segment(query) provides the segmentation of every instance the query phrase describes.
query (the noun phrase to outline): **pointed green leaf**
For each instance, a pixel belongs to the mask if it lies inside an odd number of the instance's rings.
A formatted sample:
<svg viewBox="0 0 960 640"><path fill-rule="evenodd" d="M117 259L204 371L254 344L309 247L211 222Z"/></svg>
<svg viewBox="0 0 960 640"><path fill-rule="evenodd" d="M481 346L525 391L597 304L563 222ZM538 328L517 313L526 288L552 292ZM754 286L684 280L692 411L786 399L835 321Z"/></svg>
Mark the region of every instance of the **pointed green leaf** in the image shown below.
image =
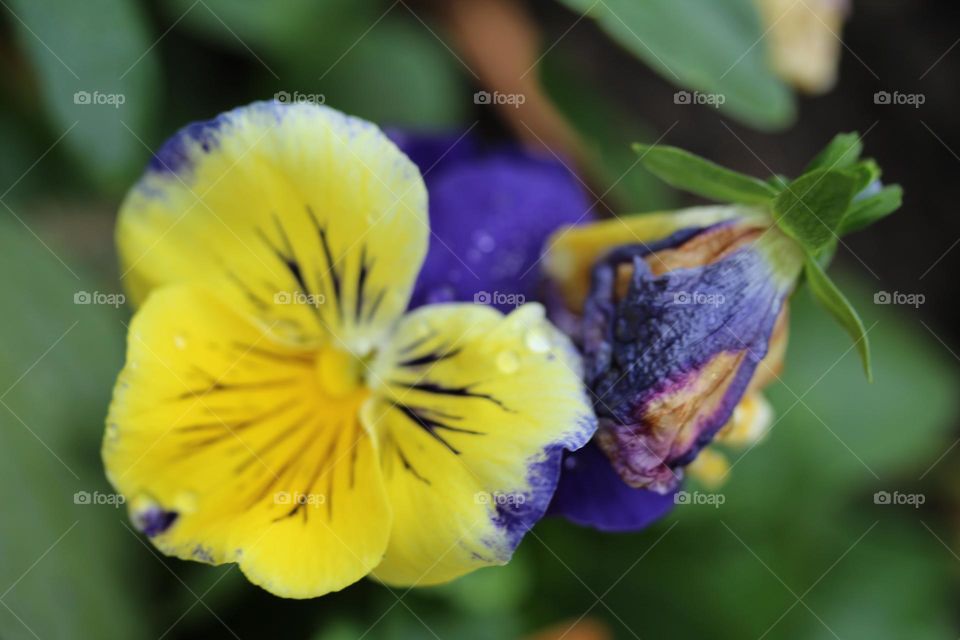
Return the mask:
<svg viewBox="0 0 960 640"><path fill-rule="evenodd" d="M814 259L808 257L805 268L805 272L809 286L816 299L826 308L848 333L854 341L861 358L862 364L868 380L872 381L869 340L862 321L854 308Z"/></svg>
<svg viewBox="0 0 960 640"><path fill-rule="evenodd" d="M889 185L873 195L854 202L843 218L837 233L843 235L860 230L899 209L902 203L902 188L898 185Z"/></svg>
<svg viewBox="0 0 960 640"><path fill-rule="evenodd" d="M831 141L810 163L804 171L806 173L819 169L841 169L852 166L858 161L863 149L860 135L856 132L837 134Z"/></svg>
<svg viewBox="0 0 960 640"><path fill-rule="evenodd" d="M818 252L836 239L840 222L849 207L859 182L859 177L851 172L819 169L804 175L792 182L788 188L777 196L773 203L775 221L782 230L812 253Z"/></svg>
<svg viewBox="0 0 960 640"><path fill-rule="evenodd" d="M724 202L744 204L766 204L777 195L777 191L770 185L760 180L728 169L676 147L657 145L653 146L636 144L632 147L640 156L642 164L651 172L672 186L708 198Z"/></svg>
<svg viewBox="0 0 960 640"><path fill-rule="evenodd" d="M679 91L674 98L677 104L690 104L697 99L697 92L720 110L761 129L782 129L794 119L795 109L791 91L772 69L764 45L764 28L753 0L603 0L560 0L569 8L595 20L597 24L610 38L660 74L668 81L692 92Z"/></svg>

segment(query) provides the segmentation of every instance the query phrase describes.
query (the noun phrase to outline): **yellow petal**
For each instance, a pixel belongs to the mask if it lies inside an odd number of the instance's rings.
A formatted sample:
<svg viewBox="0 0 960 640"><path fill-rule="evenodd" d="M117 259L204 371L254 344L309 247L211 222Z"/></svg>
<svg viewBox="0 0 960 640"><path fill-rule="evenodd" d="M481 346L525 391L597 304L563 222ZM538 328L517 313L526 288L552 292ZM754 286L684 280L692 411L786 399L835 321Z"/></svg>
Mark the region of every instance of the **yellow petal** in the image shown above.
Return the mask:
<svg viewBox="0 0 960 640"><path fill-rule="evenodd" d="M175 285L156 290L134 317L129 334L127 361L116 385L102 452L109 480L128 499L131 517L163 553L216 564L236 561L251 581L278 595L298 598L316 596L345 587L367 574L382 558L389 533L390 516L374 442L361 427L357 415L369 392L356 388L330 395L324 386L313 351L275 344L260 328L197 286Z"/></svg>
<svg viewBox="0 0 960 640"><path fill-rule="evenodd" d="M589 289L591 270L596 262L615 247L632 244L650 244L665 238L682 229L704 227L725 220L736 218L758 217L762 214L752 209L733 206L705 206L676 211L650 213L620 217L584 225L565 227L555 232L548 242L544 262L544 269L571 309L579 311Z"/></svg>
<svg viewBox="0 0 960 640"><path fill-rule="evenodd" d="M735 408L730 419L717 434L717 441L733 447L745 447L755 443L762 439L771 427L774 413L772 407L761 392L751 392L744 396Z"/></svg>
<svg viewBox="0 0 960 640"><path fill-rule="evenodd" d="M714 449L708 448L699 452L696 458L685 469L688 474L709 489L716 489L722 486L730 469L730 464L725 454Z"/></svg>
<svg viewBox="0 0 960 640"><path fill-rule="evenodd" d="M594 416L581 384L578 358L569 341L546 321L540 305L527 305L506 316L487 306L461 304L424 307L405 317L388 349L381 353L374 365L374 396L364 412L364 421L380 442L384 476L394 515L394 528L383 563L374 570L374 577L391 584L426 585L447 581L479 567L505 563L528 528L543 515L556 485L562 448L575 449L586 443L594 429Z"/></svg>
<svg viewBox="0 0 960 640"><path fill-rule="evenodd" d="M331 341L365 355L404 309L426 250L428 229L425 188L417 168L374 125L322 106L307 104L256 103L182 129L159 152L140 182L130 191L121 209L117 232L124 273L132 299L139 304L156 285L200 280L211 282L233 307L252 317L283 341L306 346Z"/></svg>

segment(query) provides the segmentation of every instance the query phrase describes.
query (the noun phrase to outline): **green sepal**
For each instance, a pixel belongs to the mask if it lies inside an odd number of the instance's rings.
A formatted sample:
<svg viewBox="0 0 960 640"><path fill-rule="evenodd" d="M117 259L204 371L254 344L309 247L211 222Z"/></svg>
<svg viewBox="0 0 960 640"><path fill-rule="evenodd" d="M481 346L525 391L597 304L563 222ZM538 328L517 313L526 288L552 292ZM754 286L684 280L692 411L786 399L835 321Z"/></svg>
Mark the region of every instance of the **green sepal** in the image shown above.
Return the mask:
<svg viewBox="0 0 960 640"><path fill-rule="evenodd" d="M711 199L723 202L752 205L767 204L777 195L778 190L763 181L723 167L679 148L667 146L634 144L632 149L640 155L642 164L652 173L674 187Z"/></svg>
<svg viewBox="0 0 960 640"><path fill-rule="evenodd" d="M781 230L800 244L809 253L816 254L837 239L839 226L854 197L861 176L849 171L817 169L794 180L787 189L781 192L773 202L774 220Z"/></svg>
<svg viewBox="0 0 960 640"><path fill-rule="evenodd" d="M805 275L811 291L816 299L830 313L852 338L859 353L868 382L873 380L870 353L869 339L863 323L856 311L848 300L830 279L815 259L808 257L805 266Z"/></svg>

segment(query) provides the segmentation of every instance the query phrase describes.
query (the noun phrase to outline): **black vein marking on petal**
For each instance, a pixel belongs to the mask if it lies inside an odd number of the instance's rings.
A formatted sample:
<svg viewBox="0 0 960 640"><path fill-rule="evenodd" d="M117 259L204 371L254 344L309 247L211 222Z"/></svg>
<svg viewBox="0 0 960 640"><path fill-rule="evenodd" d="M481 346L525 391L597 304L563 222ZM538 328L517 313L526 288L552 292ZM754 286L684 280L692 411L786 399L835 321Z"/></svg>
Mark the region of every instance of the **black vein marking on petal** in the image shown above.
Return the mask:
<svg viewBox="0 0 960 640"><path fill-rule="evenodd" d="M303 508L309 505L310 499L314 486L327 466L330 466L337 439L334 436L330 441L324 453L320 458L304 490L299 493L297 503L286 513L274 519L274 522L295 516L297 513L302 511L304 523L308 522L308 510ZM325 495L324 503L328 503L332 501L332 496ZM332 519L331 507L328 506L328 515ZM332 492L332 483L328 490Z"/></svg>
<svg viewBox="0 0 960 640"><path fill-rule="evenodd" d="M278 247L273 244L262 229L256 228L256 233L267 246L278 258L285 266L291 275L301 293L308 296L312 293L304 278L302 268L297 260L291 243L278 218L276 213L271 213L274 220L283 245L283 247Z"/></svg>
<svg viewBox="0 0 960 640"><path fill-rule="evenodd" d="M266 389L292 385L297 382L298 378L286 378L279 379L246 383L240 383L226 384L219 381L214 381L205 388L186 391L176 397L176 400L183 400L192 398L207 397L215 394L236 391L246 391Z"/></svg>
<svg viewBox="0 0 960 640"><path fill-rule="evenodd" d="M496 405L505 411L511 411L500 400L489 394L479 393L475 392L470 389L471 385L456 387L449 387L436 383L428 381L409 383L395 381L391 381L390 384L409 390L419 391L432 394L466 398L482 399L490 402Z"/></svg>
<svg viewBox="0 0 960 640"><path fill-rule="evenodd" d="M425 335L415 340L411 343L398 349L398 353L402 355L408 354L417 349L428 342L436 336L438 332L432 330Z"/></svg>
<svg viewBox="0 0 960 640"><path fill-rule="evenodd" d="M312 366L314 356L309 353L284 354L275 352L264 348L253 345L249 345L239 342L233 342L231 346L245 356L248 355L255 356L296 366Z"/></svg>
<svg viewBox="0 0 960 640"><path fill-rule="evenodd" d="M242 279L230 270L225 269L227 275L244 294L247 298L257 309L262 311L269 308L269 303L263 300L251 289L247 285Z"/></svg>
<svg viewBox="0 0 960 640"><path fill-rule="evenodd" d="M294 398L258 415L238 421L230 422L221 420L214 422L202 423L180 426L175 429L179 432L202 432L208 430L214 430L218 431L223 430L241 431L256 423L280 414L284 411L297 404L298 400Z"/></svg>
<svg viewBox="0 0 960 640"><path fill-rule="evenodd" d="M327 229L320 223L311 207L307 205L306 210L314 224L319 237L324 256L333 288L333 296L337 309L338 314L343 320L343 307L341 297L341 275L337 270L327 234Z"/></svg>
<svg viewBox="0 0 960 640"><path fill-rule="evenodd" d="M403 466L404 470L412 474L415 478L428 485L432 484L430 480L421 475L411 463L399 445L394 441L394 447Z"/></svg>
<svg viewBox="0 0 960 640"><path fill-rule="evenodd" d="M195 431L202 432L208 428L215 427L222 432L203 440L184 443L184 457L201 451L204 447L225 439L231 437L257 424L281 415L291 408L300 404L299 398L291 398L290 400L256 416L238 422L230 423L222 421L216 423L189 425L178 428L184 431Z"/></svg>
<svg viewBox="0 0 960 640"><path fill-rule="evenodd" d="M360 323L362 315L365 298L365 285L370 272L374 264L375 260L371 259L368 265L367 260L367 246L365 242L361 247L360 258L360 265L357 279L354 315L355 323Z"/></svg>
<svg viewBox="0 0 960 640"><path fill-rule="evenodd" d="M365 320L367 324L371 324L386 294L386 289L380 289L374 297L373 302L368 309Z"/></svg>
<svg viewBox="0 0 960 640"><path fill-rule="evenodd" d="M355 426L354 434L355 436L350 448L350 458L349 481L349 487L352 491L355 487L356 475L356 470L359 452L358 448L360 443L359 440L360 435L357 431Z"/></svg>
<svg viewBox="0 0 960 640"><path fill-rule="evenodd" d="M409 368L435 364L436 363L457 356L462 350L460 347L452 349L448 347L435 350L422 355L398 362L396 366L401 367Z"/></svg>
<svg viewBox="0 0 960 640"><path fill-rule="evenodd" d="M242 462L235 467L234 472L240 474L252 464L258 461L262 461L264 456L277 446L282 443L299 430L303 428L303 423L309 418L309 414L306 414L295 421L289 426L275 435L266 445L255 451L250 452L250 455Z"/></svg>
<svg viewBox="0 0 960 640"><path fill-rule="evenodd" d="M298 457L292 457L287 459L278 471L268 476L266 482L263 483L261 490L255 493L253 497L249 502L247 510L251 510L265 498L270 490L279 486L285 476L292 470L294 471L301 466L302 459ZM293 466L296 462L296 467Z"/></svg>
<svg viewBox="0 0 960 640"><path fill-rule="evenodd" d="M444 437L439 434L438 430L474 435L485 435L480 432L447 424L438 418L442 417L433 412L434 417L428 414L432 413L428 408L415 407L393 402L390 406L403 414L411 421L426 432L453 453L459 455L460 451L451 445Z"/></svg>

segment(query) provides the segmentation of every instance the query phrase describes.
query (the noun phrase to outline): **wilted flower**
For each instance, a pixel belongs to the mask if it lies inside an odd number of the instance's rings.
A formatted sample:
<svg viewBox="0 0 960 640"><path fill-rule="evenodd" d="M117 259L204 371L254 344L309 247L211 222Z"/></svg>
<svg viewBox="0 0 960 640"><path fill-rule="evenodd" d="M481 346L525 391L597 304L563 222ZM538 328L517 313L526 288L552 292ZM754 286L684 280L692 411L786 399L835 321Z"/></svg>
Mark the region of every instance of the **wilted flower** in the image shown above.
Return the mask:
<svg viewBox="0 0 960 640"><path fill-rule="evenodd" d="M257 103L187 127L165 144L122 206L117 236L131 295L140 306L130 326L127 358L111 403L103 449L108 478L129 501L133 521L163 553L210 563L237 562L249 580L283 597L312 597L340 589L368 574L393 585L436 584L483 566L506 563L525 531L543 515L555 488L562 450L580 448L594 431L595 421L580 380L579 355L546 320L539 304L524 305L505 316L486 305L456 304L425 306L403 315L428 248L427 194L417 168L375 126L322 106Z"/></svg>
<svg viewBox="0 0 960 640"><path fill-rule="evenodd" d="M582 306L581 332L587 385L591 388L600 421L596 441L624 483L666 494L677 488L681 472L724 426L742 438L748 431L762 431L762 413L741 408L740 421L731 421L738 403L763 403L756 394L779 370L786 334L786 300L804 264L802 251L759 210L742 207L705 207L676 212L638 216L559 231L551 246L545 269L574 309Z"/></svg>

